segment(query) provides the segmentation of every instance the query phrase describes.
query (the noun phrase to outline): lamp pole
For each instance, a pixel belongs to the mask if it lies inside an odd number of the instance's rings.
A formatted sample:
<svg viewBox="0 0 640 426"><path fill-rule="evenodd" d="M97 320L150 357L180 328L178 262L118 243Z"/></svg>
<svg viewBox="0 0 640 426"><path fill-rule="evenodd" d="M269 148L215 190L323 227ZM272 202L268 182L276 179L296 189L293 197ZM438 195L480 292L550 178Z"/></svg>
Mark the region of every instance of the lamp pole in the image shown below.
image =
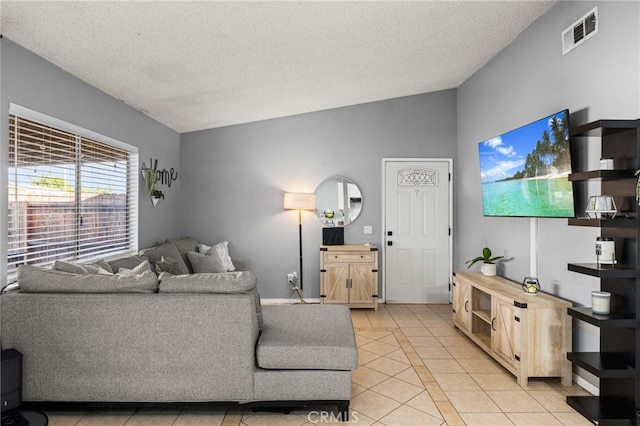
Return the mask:
<svg viewBox="0 0 640 426"><path fill-rule="evenodd" d="M302 209L298 208L299 218L299 254L300 272L300 276L299 274L300 279L299 282L301 297L302 299L303 293L303 260L302 237L302 217L301 215Z"/></svg>
<svg viewBox="0 0 640 426"><path fill-rule="evenodd" d="M309 193L284 193L284 209L291 210L298 210L299 245L299 264L300 268L299 273L299 278L298 295L299 293L301 303L305 303L303 297L303 253L302 230L302 210L314 210L316 198L315 194Z"/></svg>

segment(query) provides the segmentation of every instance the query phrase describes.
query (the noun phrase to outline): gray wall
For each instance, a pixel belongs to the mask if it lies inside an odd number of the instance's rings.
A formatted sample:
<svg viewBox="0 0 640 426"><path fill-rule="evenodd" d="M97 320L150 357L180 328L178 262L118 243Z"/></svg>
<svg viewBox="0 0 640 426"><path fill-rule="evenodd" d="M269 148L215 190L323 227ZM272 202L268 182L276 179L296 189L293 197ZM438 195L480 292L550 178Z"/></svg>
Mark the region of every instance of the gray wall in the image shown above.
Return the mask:
<svg viewBox="0 0 640 426"><path fill-rule="evenodd" d="M640 117L640 65L639 2L566 2L562 1L526 29L516 40L458 88L458 184L457 201L458 227L456 235L457 255L454 269L464 269L464 261L476 256L486 241L496 254L504 254L514 259L502 264L500 274L518 281L529 274L529 219L513 218L485 218L482 214L477 143L565 108L570 108L572 126L604 118L634 119ZM590 305L590 291L598 289L599 280L567 271L567 263L594 261L594 241L599 232L594 229L568 226L565 219L539 219L539 261L538 274L543 291L556 293L579 304ZM595 6L599 6L599 33L563 57L560 33ZM574 338L576 347L582 350L597 350L598 331L594 327L577 323Z"/></svg>
<svg viewBox="0 0 640 426"><path fill-rule="evenodd" d="M456 91L449 90L420 95L240 125L183 134L181 138L181 233L211 243L229 240L231 255L249 258L251 270L256 273L262 298L290 298L286 272L299 271L297 212L283 210L283 192L312 192L325 179L339 174L350 178L360 187L363 195L363 210L357 220L345 229L345 243L352 244L369 242L381 245L381 213L382 157L430 157L453 158L456 152ZM303 212L304 296L319 298L319 246L321 242L321 225L311 212ZM363 235L363 225L374 225L374 235Z"/></svg>
<svg viewBox="0 0 640 426"><path fill-rule="evenodd" d="M2 136L0 156L0 187L6 188L8 160L8 104L13 103L138 147L140 160L148 163L151 156L158 159L160 168L179 168L180 149L179 134L71 75L4 37L0 40L1 56L0 116L2 124L0 131ZM140 207L139 242L142 248L156 241L177 236L179 228L179 179L169 188L161 187L167 198L153 209L150 201L141 194ZM0 191L1 221L6 224L7 200L7 191ZM0 237L0 255L6 260L6 227L2 226ZM0 262L0 276L5 277L6 264Z"/></svg>

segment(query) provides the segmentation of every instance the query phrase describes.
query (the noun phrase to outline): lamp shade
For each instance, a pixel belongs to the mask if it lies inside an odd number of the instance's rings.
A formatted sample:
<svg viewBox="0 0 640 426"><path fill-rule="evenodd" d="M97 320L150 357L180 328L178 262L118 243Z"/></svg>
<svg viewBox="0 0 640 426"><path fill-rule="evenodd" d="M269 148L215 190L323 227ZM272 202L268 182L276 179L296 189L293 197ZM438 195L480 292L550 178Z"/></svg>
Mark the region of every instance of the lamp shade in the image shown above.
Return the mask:
<svg viewBox="0 0 640 426"><path fill-rule="evenodd" d="M314 210L315 208L316 197L315 194L309 193L284 193L284 209L293 209Z"/></svg>

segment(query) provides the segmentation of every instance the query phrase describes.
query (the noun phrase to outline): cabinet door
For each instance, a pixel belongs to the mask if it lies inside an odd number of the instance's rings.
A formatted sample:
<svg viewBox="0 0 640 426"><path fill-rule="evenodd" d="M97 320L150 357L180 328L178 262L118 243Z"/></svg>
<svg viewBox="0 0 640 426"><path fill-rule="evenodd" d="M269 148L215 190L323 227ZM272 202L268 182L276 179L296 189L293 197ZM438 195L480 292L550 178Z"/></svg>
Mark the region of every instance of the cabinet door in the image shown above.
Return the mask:
<svg viewBox="0 0 640 426"><path fill-rule="evenodd" d="M324 303L332 303L345 304L349 303L349 290L347 287L347 280L349 277L349 264L337 264L325 264L324 266L325 272L322 273L322 288L326 297L324 299Z"/></svg>
<svg viewBox="0 0 640 426"><path fill-rule="evenodd" d="M519 334L517 328L519 323L515 319L515 306L511 303L494 297L492 305L492 348L494 352L510 364L516 366L516 361L515 356L518 355L518 345L517 338Z"/></svg>
<svg viewBox="0 0 640 426"><path fill-rule="evenodd" d="M371 305L373 301L372 295L377 293L374 289L374 282L377 287L377 272L374 272L374 264L365 263L361 264L355 263L349 265L351 284L349 299L349 304L364 304Z"/></svg>
<svg viewBox="0 0 640 426"><path fill-rule="evenodd" d="M470 326L471 313L470 300L470 292L471 286L464 282L456 279L452 288L453 319L457 322L457 324L469 332Z"/></svg>

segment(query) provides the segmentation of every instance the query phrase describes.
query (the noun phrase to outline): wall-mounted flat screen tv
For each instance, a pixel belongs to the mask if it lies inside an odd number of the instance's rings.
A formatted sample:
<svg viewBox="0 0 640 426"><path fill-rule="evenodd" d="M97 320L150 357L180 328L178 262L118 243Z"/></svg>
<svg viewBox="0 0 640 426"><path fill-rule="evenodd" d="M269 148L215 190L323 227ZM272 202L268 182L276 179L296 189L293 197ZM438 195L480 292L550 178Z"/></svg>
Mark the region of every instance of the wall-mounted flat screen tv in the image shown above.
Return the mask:
<svg viewBox="0 0 640 426"><path fill-rule="evenodd" d="M484 216L521 217L575 217L572 182L567 179L571 169L569 138L569 110L564 110L480 143L479 148L483 210Z"/></svg>

